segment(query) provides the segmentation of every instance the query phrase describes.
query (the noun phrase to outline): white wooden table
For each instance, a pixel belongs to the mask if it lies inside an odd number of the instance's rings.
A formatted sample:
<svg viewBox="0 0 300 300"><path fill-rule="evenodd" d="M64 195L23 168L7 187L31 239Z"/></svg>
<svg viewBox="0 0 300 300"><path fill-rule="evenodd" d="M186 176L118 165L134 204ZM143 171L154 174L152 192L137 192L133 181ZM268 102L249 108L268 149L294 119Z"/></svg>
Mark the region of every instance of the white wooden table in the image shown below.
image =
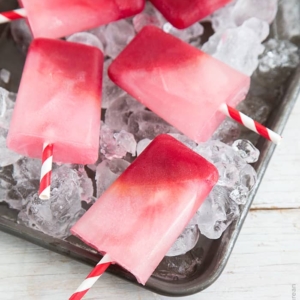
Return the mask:
<svg viewBox="0 0 300 300"><path fill-rule="evenodd" d="M220 278L210 287L201 293L181 299L200 300L245 300L249 299L266 300L274 299L291 300L300 300L300 138L299 134L300 122L300 98L285 129L283 142L274 155L251 210L248 216L228 264ZM0 300L56 300L67 299L90 271L89 267L4 233L0 232ZM106 273L87 295L84 299L156 300L169 298L160 296L130 284Z"/></svg>

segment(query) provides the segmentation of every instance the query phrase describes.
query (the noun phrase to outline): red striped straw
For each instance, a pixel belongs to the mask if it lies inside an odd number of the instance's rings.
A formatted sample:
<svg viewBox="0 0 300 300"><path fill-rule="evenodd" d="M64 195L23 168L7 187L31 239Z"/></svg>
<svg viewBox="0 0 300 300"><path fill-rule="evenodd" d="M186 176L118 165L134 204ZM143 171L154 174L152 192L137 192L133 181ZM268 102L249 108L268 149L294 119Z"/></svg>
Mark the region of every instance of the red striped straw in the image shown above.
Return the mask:
<svg viewBox="0 0 300 300"><path fill-rule="evenodd" d="M79 300L83 298L83 297L107 269L111 263L111 258L106 254L89 274L86 278L73 294L69 299L70 300Z"/></svg>
<svg viewBox="0 0 300 300"><path fill-rule="evenodd" d="M3 23L11 22L11 21L24 18L26 17L26 13L25 9L21 8L22 9L18 9L10 11L4 12L0 12L0 24Z"/></svg>
<svg viewBox="0 0 300 300"><path fill-rule="evenodd" d="M40 181L39 194L39 198L42 200L46 200L50 199L50 194L51 176L52 170L53 150L53 144L50 144L45 142L43 146L42 161L41 176Z"/></svg>
<svg viewBox="0 0 300 300"><path fill-rule="evenodd" d="M220 111L224 113L226 115L239 123L243 125L247 128L255 132L260 135L278 145L281 141L282 137L278 134L259 123L242 113L226 104L222 104L220 107Z"/></svg>

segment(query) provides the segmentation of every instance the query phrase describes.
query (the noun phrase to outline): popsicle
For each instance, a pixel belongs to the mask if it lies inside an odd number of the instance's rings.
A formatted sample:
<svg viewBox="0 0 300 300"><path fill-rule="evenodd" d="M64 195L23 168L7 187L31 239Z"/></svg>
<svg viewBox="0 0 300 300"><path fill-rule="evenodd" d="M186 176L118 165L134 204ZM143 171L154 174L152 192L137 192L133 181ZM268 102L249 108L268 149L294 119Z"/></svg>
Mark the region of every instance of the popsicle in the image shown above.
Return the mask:
<svg viewBox="0 0 300 300"><path fill-rule="evenodd" d="M213 13L216 10L227 4L233 0L190 0L186 1L180 0L149 0L163 15L172 25L180 29L186 28L190 26L194 23Z"/></svg>
<svg viewBox="0 0 300 300"><path fill-rule="evenodd" d="M112 262L118 264L133 274L140 283L144 284L148 279L176 239L183 230L218 180L218 172L216 168L202 157L169 135L161 135L155 138L152 142L71 229L72 234L78 237L101 253L109 256Z"/></svg>
<svg viewBox="0 0 300 300"><path fill-rule="evenodd" d="M30 26L34 36L35 37L58 38L66 36L76 32L96 27L111 22L134 15L142 11L145 4L145 0L59 0L19 0L20 4L26 9L13 12L7 12L2 15L4 21L14 20L15 19L27 15Z"/></svg>
<svg viewBox="0 0 300 300"><path fill-rule="evenodd" d="M44 143L53 144L53 158L56 162L85 164L94 163L98 157L100 122L102 77L103 55L99 49L85 45L58 40L42 39L35 39L31 45L27 57L7 139L7 146L20 154L34 158L41 158Z"/></svg>
<svg viewBox="0 0 300 300"><path fill-rule="evenodd" d="M110 77L114 82L147 107L196 142L204 142L209 139L216 129L225 118L225 114L219 111L220 106L224 103L234 107L244 98L249 88L250 78L203 52L154 26L145 26L113 62L108 71Z"/></svg>

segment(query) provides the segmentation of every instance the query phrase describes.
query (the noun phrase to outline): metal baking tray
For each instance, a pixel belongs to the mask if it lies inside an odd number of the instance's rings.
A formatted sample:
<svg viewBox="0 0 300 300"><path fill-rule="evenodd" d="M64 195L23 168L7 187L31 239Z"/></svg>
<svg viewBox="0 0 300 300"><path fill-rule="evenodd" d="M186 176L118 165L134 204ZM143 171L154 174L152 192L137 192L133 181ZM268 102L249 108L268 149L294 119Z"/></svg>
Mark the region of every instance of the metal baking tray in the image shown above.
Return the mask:
<svg viewBox="0 0 300 300"><path fill-rule="evenodd" d="M242 208L240 218L233 223L229 227L218 240L210 240L201 236L195 248L186 254L181 256L170 258L165 258L151 277L145 286L140 286L160 294L170 296L184 296L200 292L212 284L221 274L229 258L232 251L259 186L274 151L275 146L263 138L259 138L256 146L261 152L260 158L254 166L258 174L258 183L255 188L251 193L250 198L246 205ZM66 240L59 240L17 223L17 211L10 209L4 204L0 204L0 230L4 231L17 236L41 246L72 258L79 261L93 266L98 262L101 257L96 251L88 247L72 236ZM0 25L0 68L8 69L11 73L12 80L7 88L13 92L17 91L25 58L18 50L10 35L9 25ZM272 112L267 121L267 126L277 132L282 133L296 100L300 92L300 68L298 68L285 86L285 90L281 100ZM112 265L108 270L108 272L132 283L139 285L133 275L116 265ZM170 265L178 265L187 267L188 271L185 275L175 277L170 269ZM10 9L15 8L17 4L15 0L0 0L0 10L4 11ZM194 264L186 266L188 262L196 261L198 263Z"/></svg>

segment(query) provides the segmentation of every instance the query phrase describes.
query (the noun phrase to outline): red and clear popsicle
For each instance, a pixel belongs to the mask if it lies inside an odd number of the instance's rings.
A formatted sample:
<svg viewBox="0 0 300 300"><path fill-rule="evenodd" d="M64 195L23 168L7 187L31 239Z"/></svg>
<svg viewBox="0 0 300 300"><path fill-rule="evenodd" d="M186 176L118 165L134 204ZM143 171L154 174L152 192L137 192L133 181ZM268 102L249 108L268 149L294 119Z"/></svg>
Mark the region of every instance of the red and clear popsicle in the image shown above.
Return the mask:
<svg viewBox="0 0 300 300"><path fill-rule="evenodd" d="M81 44L64 42L60 40L36 39L31 44L27 57L21 81L7 139L7 145L10 149L23 155L34 158L42 158L43 148L47 145L53 145L53 162L86 164L94 163L98 157L100 122L102 81L103 55L99 49ZM49 163L42 172L45 176L49 171ZM49 153L42 159L46 163Z"/></svg>
<svg viewBox="0 0 300 300"><path fill-rule="evenodd" d="M132 16L142 11L145 4L145 0L60 0L19 0L20 4L24 9L0 13L0 23L12 21L23 16L27 16L28 22L35 38L39 37L52 38L59 38L81 31L97 27L124 18Z"/></svg>
<svg viewBox="0 0 300 300"><path fill-rule="evenodd" d="M110 262L118 264L133 274L141 284L145 284L157 266L203 202L217 181L219 176L216 168L202 157L169 135L159 135L109 188L71 229L72 234L80 238L87 244L102 253ZM71 299L80 299L91 286L99 276L99 272L92 272L88 277ZM101 263L95 268L103 271Z"/></svg>
<svg viewBox="0 0 300 300"><path fill-rule="evenodd" d="M234 118L238 114L228 114L224 108L224 103L231 112L245 97L250 87L250 77L234 69L222 62L154 26L145 26L113 62L108 71L110 78L118 85L139 101L190 138L198 143L207 141L225 118L226 114ZM242 122L247 127L261 134L262 131L258 130L248 122ZM246 119L239 116L235 120L239 122ZM276 134L276 138L271 141L278 141L282 138Z"/></svg>

